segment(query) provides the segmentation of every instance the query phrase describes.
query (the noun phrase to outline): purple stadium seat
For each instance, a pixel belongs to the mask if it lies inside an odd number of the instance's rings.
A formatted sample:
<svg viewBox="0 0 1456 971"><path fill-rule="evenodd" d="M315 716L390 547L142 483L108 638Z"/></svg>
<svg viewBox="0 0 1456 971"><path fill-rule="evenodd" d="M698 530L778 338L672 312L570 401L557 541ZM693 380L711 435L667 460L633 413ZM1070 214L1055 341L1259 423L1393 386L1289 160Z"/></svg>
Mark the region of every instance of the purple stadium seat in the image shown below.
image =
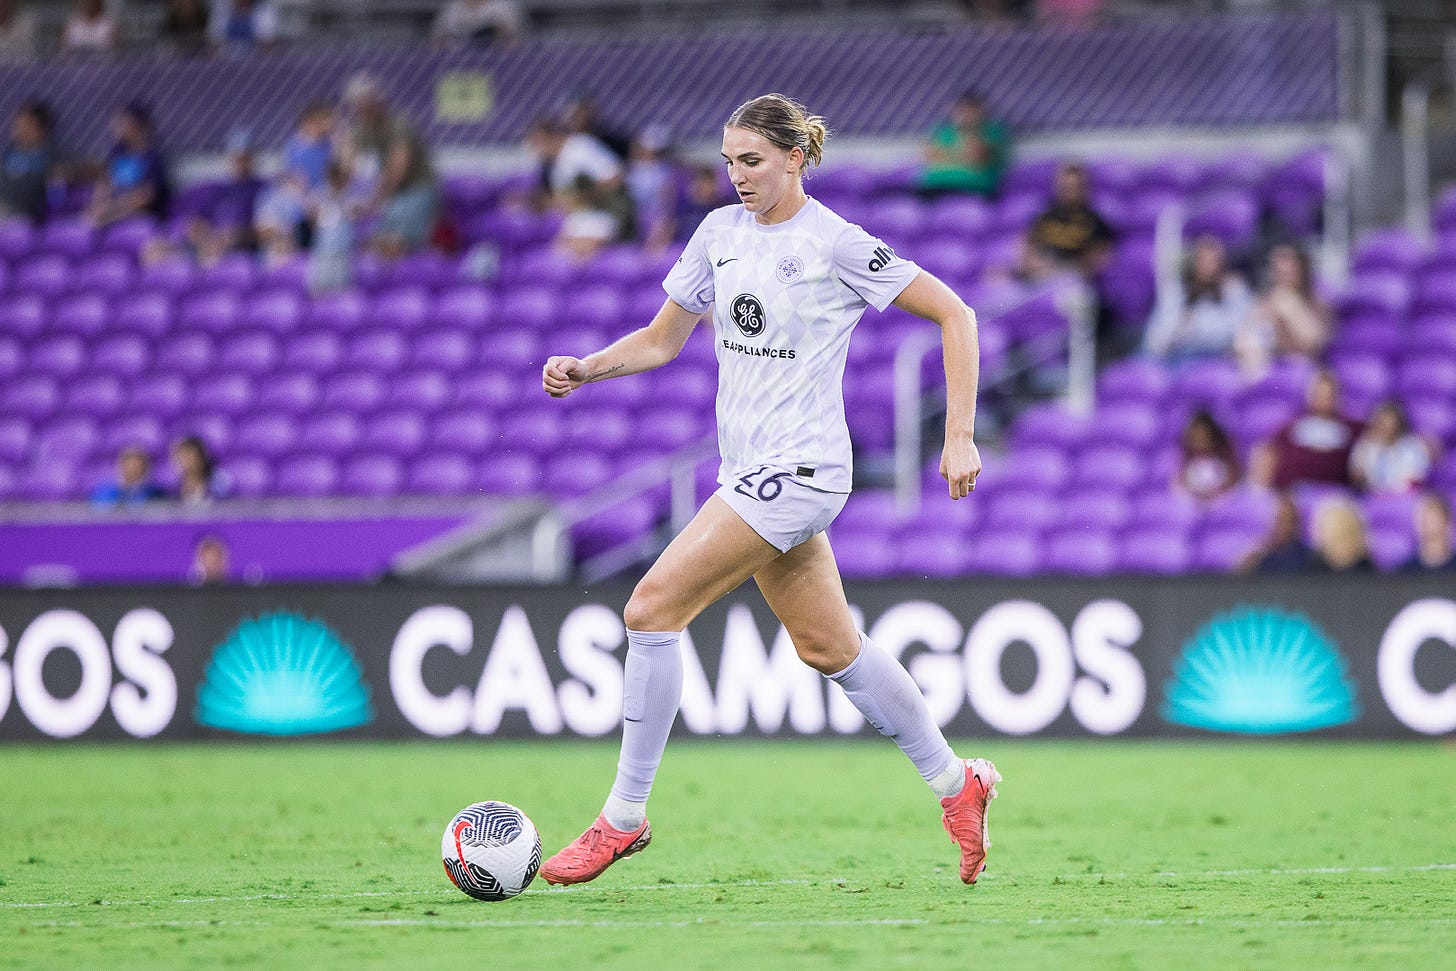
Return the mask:
<svg viewBox="0 0 1456 971"><path fill-rule="evenodd" d="M475 344L464 330L453 327L449 329L435 329L422 332L411 341L409 366L438 369L449 372L458 372L478 362Z"/></svg>
<svg viewBox="0 0 1456 971"><path fill-rule="evenodd" d="M281 353L278 339L266 331L253 330L234 333L219 344L216 367L240 373L259 376L272 372L277 366Z"/></svg>
<svg viewBox="0 0 1456 971"><path fill-rule="evenodd" d="M255 498L268 494L272 488L274 474L272 464L261 456L245 455L237 455L230 458L220 466L231 480L234 493L238 498Z"/></svg>
<svg viewBox="0 0 1456 971"><path fill-rule="evenodd" d="M1014 450L1001 461L992 463L978 480L978 485L998 490L1027 490L1048 495L1060 490L1070 477L1071 467L1066 454L1060 447L1051 445L1036 445Z"/></svg>
<svg viewBox="0 0 1456 971"><path fill-rule="evenodd" d="M46 327L48 317L46 301L41 297L34 295L12 295L0 298L0 334L23 338L34 337Z"/></svg>
<svg viewBox="0 0 1456 971"><path fill-rule="evenodd" d="M483 330L491 326L494 319L495 301L487 289L480 285L465 284L452 287L438 294L430 308L429 319L434 324L455 329Z"/></svg>
<svg viewBox="0 0 1456 971"><path fill-rule="evenodd" d="M393 375L403 367L408 353L408 343L404 335L396 331L381 328L363 332L346 339L343 366L353 369L370 371L384 375Z"/></svg>
<svg viewBox="0 0 1456 971"><path fill-rule="evenodd" d="M111 420L105 427L100 446L107 455L113 456L123 448L139 447L153 454L159 453L167 444L165 432L159 419L152 415L132 415Z"/></svg>
<svg viewBox="0 0 1456 971"><path fill-rule="evenodd" d="M1239 411L1239 418L1232 428L1236 440L1251 444L1265 440L1276 434L1301 412L1300 404L1283 396L1247 398Z"/></svg>
<svg viewBox="0 0 1456 971"><path fill-rule="evenodd" d="M1145 456L1137 449L1124 445L1094 445L1081 449L1072 467L1071 486L1082 488L1109 488L1130 491L1148 477L1150 471Z"/></svg>
<svg viewBox="0 0 1456 971"><path fill-rule="evenodd" d="M1401 274L1386 272L1374 272L1354 277L1344 293L1335 300L1342 319L1361 314L1379 314L1398 318L1406 313L1411 299L1411 286L1409 280Z"/></svg>
<svg viewBox="0 0 1456 971"><path fill-rule="evenodd" d="M1026 577L1038 572L1042 566L1041 543L1038 534L1028 531L1011 528L1002 530L978 530L967 539L968 553L965 563L967 572L1012 577Z"/></svg>
<svg viewBox="0 0 1456 971"><path fill-rule="evenodd" d="M1255 151L1246 149L1213 161L1205 170L1206 185L1212 188L1234 187L1238 188L1257 189L1262 183L1270 167L1269 162L1261 155Z"/></svg>
<svg viewBox="0 0 1456 971"><path fill-rule="evenodd" d="M168 439L172 441L185 436L195 436L200 438L214 454L220 455L227 452L232 443L234 423L228 416L215 413L190 412L172 421L169 427Z"/></svg>
<svg viewBox="0 0 1456 971"><path fill-rule="evenodd" d="M263 412L242 417L238 422L232 448L237 451L270 459L276 459L301 447L310 448L299 432L298 424L293 416L279 412ZM305 433L309 426L304 426Z"/></svg>
<svg viewBox="0 0 1456 971"><path fill-rule="evenodd" d="M475 485L478 490L491 495L514 496L526 495L547 490L548 484L544 480L540 462L533 454L518 452L499 452L480 464L476 476Z"/></svg>
<svg viewBox="0 0 1456 971"><path fill-rule="evenodd" d="M528 453L544 457L559 449L565 438L565 423L562 415L554 410L544 410L534 406L520 406L499 416L497 442L498 448L508 451Z"/></svg>
<svg viewBox="0 0 1456 971"><path fill-rule="evenodd" d="M1443 457L1438 460L1430 477L1430 484L1435 488L1441 489L1449 496L1456 496L1456 449L1449 449Z"/></svg>
<svg viewBox="0 0 1456 971"><path fill-rule="evenodd" d="M82 377L68 384L63 396L62 413L101 419L113 417L121 411L127 399L121 381L110 373L101 373Z"/></svg>
<svg viewBox="0 0 1456 971"><path fill-rule="evenodd" d="M296 447L298 451L335 456L340 456L351 453L360 447L364 429L362 422L354 413L345 411L327 411L307 417L300 428L294 423L290 423L290 438L296 437ZM249 451L262 452L255 448L248 448ZM241 441L237 444L242 447Z"/></svg>
<svg viewBox="0 0 1456 971"><path fill-rule="evenodd" d="M15 416L37 421L47 418L59 407L61 400L59 383L56 378L46 375L27 375L0 387L0 415Z"/></svg>
<svg viewBox="0 0 1456 971"><path fill-rule="evenodd" d="M1141 529L1124 533L1120 539L1115 569L1119 572L1161 575L1176 575L1186 572L1192 564L1193 556L1192 547L1186 535L1163 529Z"/></svg>
<svg viewBox="0 0 1456 971"><path fill-rule="evenodd" d="M137 280L140 287L164 293L170 297L177 298L190 291L198 277L198 271L192 261L183 257L174 257L144 266L139 271Z"/></svg>
<svg viewBox="0 0 1456 971"><path fill-rule="evenodd" d="M112 305L111 311L116 329L132 331L152 339L158 338L169 331L172 321L172 301L165 293L158 291L141 291L130 293L115 300Z"/></svg>
<svg viewBox="0 0 1456 971"><path fill-rule="evenodd" d="M1416 539L1408 524L1399 528L1372 528L1369 532L1368 540L1372 559L1381 570L1392 570L1398 568L1411 559L1416 551Z"/></svg>
<svg viewBox="0 0 1456 971"><path fill-rule="evenodd" d="M64 378L74 375L84 367L86 359L85 345L81 338L71 334L62 334L43 338L32 345L28 358L28 367L32 371Z"/></svg>
<svg viewBox="0 0 1456 971"><path fill-rule="evenodd" d="M70 289L73 281L73 271L71 261L62 255L51 253L44 253L27 258L14 265L9 285L11 292L22 293L26 292L53 299Z"/></svg>
<svg viewBox="0 0 1456 971"><path fill-rule="evenodd" d="M104 332L112 325L107 304L101 296L94 294L83 294L60 300L52 306L51 329L93 338Z"/></svg>
<svg viewBox="0 0 1456 971"><path fill-rule="evenodd" d="M1019 530L1025 532L1038 532L1054 526L1060 515L1060 504L1051 494L1026 491L999 491L990 497L983 522L986 528L992 530Z"/></svg>
<svg viewBox="0 0 1456 971"><path fill-rule="evenodd" d="M153 374L138 379L133 383L125 406L134 413L152 414L165 419L175 418L187 408L190 397L187 382L177 374Z"/></svg>
<svg viewBox="0 0 1456 971"><path fill-rule="evenodd" d="M364 448L404 458L412 456L420 450L427 437L426 423L420 415L411 411L391 411L376 416L366 421L361 444Z"/></svg>
<svg viewBox="0 0 1456 971"><path fill-rule="evenodd" d="M429 314L431 303L428 290L421 286L399 286L376 293L366 317L366 324L371 327L398 332L414 331L430 322Z"/></svg>
<svg viewBox="0 0 1456 971"><path fill-rule="evenodd" d="M1081 529L1091 529L1105 531L1115 531L1124 527L1131 519L1131 507L1125 493L1119 490L1101 489L1071 491L1060 498L1056 528L1062 531Z"/></svg>
<svg viewBox="0 0 1456 971"><path fill-rule="evenodd" d="M94 345L89 356L89 364L91 368L118 375L133 376L145 370L151 364L151 351L147 341L136 334L122 332L101 340Z"/></svg>
<svg viewBox="0 0 1456 971"><path fill-rule="evenodd" d="M559 323L561 302L557 292L553 288L538 286L516 286L506 292L498 308L498 315L504 325L518 330L539 333L549 330Z"/></svg>
<svg viewBox="0 0 1456 971"><path fill-rule="evenodd" d="M1129 236L1118 243L1108 264L1099 277L1099 289L1109 304L1115 321L1125 328L1141 328L1151 312L1154 302L1156 285L1150 240Z"/></svg>
<svg viewBox="0 0 1456 971"><path fill-rule="evenodd" d="M461 455L452 453L432 453L421 456L410 464L408 476L403 486L402 492L417 495L448 496L465 495L475 491L477 471L474 463Z"/></svg>
<svg viewBox="0 0 1456 971"><path fill-rule="evenodd" d="M1249 191L1230 189L1220 191L1201 198L1190 213L1184 228L1185 238L1190 239L1206 235L1219 239L1230 251L1239 252L1249 247L1255 239L1259 221L1259 204Z"/></svg>
<svg viewBox="0 0 1456 971"><path fill-rule="evenodd" d="M385 400L388 407L414 411L423 414L437 411L449 404L455 392L454 386L444 375L435 371L424 370L409 372L392 383Z"/></svg>
<svg viewBox="0 0 1456 971"><path fill-rule="evenodd" d="M24 345L18 337L0 333L0 380L8 379L22 372L25 364L25 354Z"/></svg>
<svg viewBox="0 0 1456 971"><path fill-rule="evenodd" d="M202 333L183 333L169 338L159 343L153 365L157 370L189 376L197 376L213 368L218 353L212 337Z"/></svg>
<svg viewBox="0 0 1456 971"><path fill-rule="evenodd" d="M1100 576L1112 572L1117 560L1118 544L1112 533L1106 530L1086 529L1057 530L1047 537L1042 568L1045 572L1078 576Z"/></svg>
<svg viewBox="0 0 1456 971"><path fill-rule="evenodd" d="M1172 388L1172 379L1169 370L1157 362L1144 358L1133 358L1112 364L1103 369L1097 380L1097 395L1099 402L1107 405L1127 401L1144 403L1156 407L1166 398Z"/></svg>
<svg viewBox="0 0 1456 971"><path fill-rule="evenodd" d="M660 515L653 502L648 497L636 497L616 504L591 516L576 524L571 531L574 554L579 560L591 557L647 536L656 528Z"/></svg>
<svg viewBox="0 0 1456 971"><path fill-rule="evenodd" d="M589 328L604 329L614 328L625 315L626 307L623 297L615 287L597 286L571 292L565 299L560 312L563 325L574 328Z"/></svg>
<svg viewBox="0 0 1456 971"><path fill-rule="evenodd" d="M1188 402L1209 405L1231 400L1236 396L1243 384L1243 380L1233 360L1212 359L1193 362L1180 369L1176 374L1175 387L1178 397Z"/></svg>
<svg viewBox="0 0 1456 971"><path fill-rule="evenodd" d="M82 218L67 218L63 217L50 220L42 227L39 238L34 245L37 250L60 254L72 260L89 255L93 252L96 244L96 231L89 220Z"/></svg>
<svg viewBox="0 0 1456 971"><path fill-rule="evenodd" d="M1412 320L1408 332L1408 345L1417 354L1434 354L1446 357L1456 357L1456 312L1451 313L1428 313Z"/></svg>
<svg viewBox="0 0 1456 971"><path fill-rule="evenodd" d="M307 454L293 456L279 463L273 489L281 495L296 497L322 497L334 494L339 484L340 472L337 461L327 456Z"/></svg>
<svg viewBox="0 0 1456 971"><path fill-rule="evenodd" d="M481 340L479 353L482 360L492 361L498 367L519 372L529 371L539 378L539 371L547 356L543 333L522 329L513 329L487 335Z"/></svg>
<svg viewBox="0 0 1456 971"><path fill-rule="evenodd" d="M455 283L459 275L456 261L436 250L426 249L405 256L394 262L385 266L383 276L385 283L391 287L421 287L429 292Z"/></svg>
<svg viewBox="0 0 1456 971"><path fill-rule="evenodd" d="M830 528L830 536L839 570L844 577L854 579L877 579L894 573L899 567L898 547L882 532L843 528L837 520Z"/></svg>
<svg viewBox="0 0 1456 971"><path fill-rule="evenodd" d="M257 261L250 254L240 253L232 253L222 257L217 263L200 271L198 278L200 286L232 291L238 293L247 292L255 286L260 275Z"/></svg>
<svg viewBox="0 0 1456 971"><path fill-rule="evenodd" d="M1331 353L1344 352L1372 354L1392 358L1400 352L1404 342L1401 324L1398 316L1381 311L1367 312L1345 316L1332 341Z"/></svg>
<svg viewBox="0 0 1456 971"><path fill-rule="evenodd" d="M1012 437L1017 450L1035 445L1048 445L1065 449L1079 444L1085 440L1090 423L1088 419L1073 414L1060 404L1049 403L1030 406L1018 417L1013 428Z"/></svg>
<svg viewBox="0 0 1456 971"><path fill-rule="evenodd" d="M1371 530L1391 530L1411 533L1413 514L1417 499L1414 494L1404 493L1397 494L1375 493L1362 498L1361 505L1367 524Z"/></svg>
<svg viewBox="0 0 1456 971"><path fill-rule="evenodd" d="M202 292L183 299L178 306L177 323L180 328L220 335L232 330L237 323L240 311L240 300L235 292L215 289Z"/></svg>
<svg viewBox="0 0 1456 971"><path fill-rule="evenodd" d="M319 376L333 372L342 362L344 353L343 340L336 331L324 329L316 329L299 333L286 338L279 363L281 367L309 372Z"/></svg>
<svg viewBox="0 0 1456 971"><path fill-rule="evenodd" d="M156 220L149 216L135 216L110 225L102 233L101 245L103 249L135 257L149 241L158 235L159 231Z"/></svg>
<svg viewBox="0 0 1456 971"><path fill-rule="evenodd" d="M33 446L33 460L36 465L60 463L79 465L85 461L96 447L100 439L96 422L90 417L69 417L55 420L36 431Z"/></svg>
<svg viewBox="0 0 1456 971"><path fill-rule="evenodd" d="M1424 258L1424 245L1413 233L1401 228L1390 228L1373 231L1363 236L1356 246L1352 264L1353 275L1362 276L1372 273L1393 273L1401 275L1410 275Z"/></svg>
<svg viewBox="0 0 1456 971"><path fill-rule="evenodd" d="M344 462L341 473L340 488L347 495L371 497L383 497L398 494L404 481L404 469L400 460L393 456L382 454L355 455Z"/></svg>
<svg viewBox="0 0 1456 971"><path fill-rule="evenodd" d="M1224 573L1232 570L1239 565L1246 555L1262 541L1264 533L1258 530L1251 530L1246 527L1232 526L1206 529L1201 532L1196 543L1191 568L1196 571Z"/></svg>
<svg viewBox="0 0 1456 971"><path fill-rule="evenodd" d="M1456 446L1456 401L1444 396L1433 397L1415 396L1406 396L1405 403L1412 426L1418 433L1446 442L1447 447Z"/></svg>
<svg viewBox="0 0 1456 971"><path fill-rule="evenodd" d="M0 261L13 263L36 249L37 232L34 226L28 219L21 217L0 218Z"/></svg>
<svg viewBox="0 0 1456 971"><path fill-rule="evenodd" d="M454 405L476 409L492 414L514 405L528 396L530 392L523 380L498 371L483 370L463 375L455 380ZM533 375L531 383L539 388L539 377Z"/></svg>
<svg viewBox="0 0 1456 971"><path fill-rule="evenodd" d="M901 575L934 578L951 578L965 575L972 570L972 540L962 533L942 531L915 532L902 535L893 545L895 552L893 572Z"/></svg>
<svg viewBox="0 0 1456 971"><path fill-rule="evenodd" d="M82 261L76 268L77 287L84 291L114 297L125 293L132 287L136 274L132 259L125 254L112 252L100 254Z"/></svg>
<svg viewBox="0 0 1456 971"><path fill-rule="evenodd" d="M260 382L256 405L259 409L301 416L311 413L317 406L321 398L321 392L318 380L314 375L307 373L284 373L270 376Z"/></svg>
<svg viewBox="0 0 1456 971"><path fill-rule="evenodd" d="M1158 410L1154 403L1136 403L1128 401L1116 404L1107 404L1097 409L1093 416L1088 440L1099 443L1121 445L1142 449L1149 448L1163 436L1167 424L1166 415Z"/></svg>
<svg viewBox="0 0 1456 971"><path fill-rule="evenodd" d="M304 315L304 302L297 292L286 288L276 288L253 294L248 297L240 315L240 325L278 334L287 334L297 329Z"/></svg>
<svg viewBox="0 0 1456 971"><path fill-rule="evenodd" d="M937 236L919 243L912 256L920 266L943 280L961 279L975 274L980 265L980 253L969 238L959 238L944 236Z"/></svg>
<svg viewBox="0 0 1456 971"><path fill-rule="evenodd" d="M366 311L366 303L361 293L356 290L348 290L316 297L307 310L307 324L312 327L343 332L353 331L360 326Z"/></svg>
<svg viewBox="0 0 1456 971"><path fill-rule="evenodd" d="M626 413L619 411L605 411L598 408L569 413L565 422L565 437L568 447L605 452L616 452L626 448L631 444L634 437L642 433Z"/></svg>
<svg viewBox="0 0 1456 971"><path fill-rule="evenodd" d="M1261 187L1261 193L1266 207L1271 210L1276 220L1290 233L1297 236L1310 236L1318 229L1321 221L1325 187L1325 169L1329 152L1322 148L1315 148L1300 153L1287 160L1270 172Z"/></svg>
<svg viewBox="0 0 1456 971"><path fill-rule="evenodd" d="M1412 316L1434 313L1456 314L1456 271L1436 275L1425 276L1417 283L1410 309Z"/></svg>
<svg viewBox="0 0 1456 971"><path fill-rule="evenodd" d="M554 494L575 498L586 495L610 483L612 476L611 463L605 456L587 450L568 450L542 454L542 470L546 487Z"/></svg>
<svg viewBox="0 0 1456 971"><path fill-rule="evenodd" d="M0 415L0 461L14 465L19 465L27 458L33 437L32 422L19 417Z"/></svg>
<svg viewBox="0 0 1456 971"><path fill-rule="evenodd" d="M1274 519L1276 504L1275 497L1269 492L1247 486L1240 486L1220 496L1207 510L1204 517L1204 529L1221 530L1233 530L1261 535L1271 527Z"/></svg>
<svg viewBox="0 0 1456 971"><path fill-rule="evenodd" d="M651 429L653 438L666 450L675 450L699 441L713 433L712 409L689 410L680 404L669 404L641 411L637 417L637 428L642 429Z"/></svg>
<svg viewBox="0 0 1456 971"><path fill-rule="evenodd" d="M1402 396L1422 398L1456 397L1456 360L1420 354L1418 348L1416 356L1403 362L1397 371L1395 383Z"/></svg>
<svg viewBox="0 0 1456 971"><path fill-rule="evenodd" d="M496 423L494 418L487 413L474 409L462 409L439 415L430 425L429 446L440 453L452 453L472 457L482 455L491 448L496 439Z"/></svg>
<svg viewBox="0 0 1456 971"><path fill-rule="evenodd" d="M74 466L61 463L32 465L23 472L13 486L12 493L18 500L47 503L81 499L95 483L89 480Z"/></svg>

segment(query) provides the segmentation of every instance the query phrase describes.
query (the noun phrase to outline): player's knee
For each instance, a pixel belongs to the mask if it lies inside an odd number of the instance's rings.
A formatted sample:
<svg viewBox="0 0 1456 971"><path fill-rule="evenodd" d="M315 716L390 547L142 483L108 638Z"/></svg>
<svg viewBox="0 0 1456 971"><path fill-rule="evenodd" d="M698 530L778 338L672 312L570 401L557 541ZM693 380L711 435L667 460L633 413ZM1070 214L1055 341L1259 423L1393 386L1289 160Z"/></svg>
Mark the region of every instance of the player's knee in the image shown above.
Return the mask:
<svg viewBox="0 0 1456 971"><path fill-rule="evenodd" d="M627 629L637 631L669 631L680 630L684 624L677 615L670 598L660 584L653 582L651 578L645 578L638 583L624 609L623 618Z"/></svg>
<svg viewBox="0 0 1456 971"><path fill-rule="evenodd" d="M839 642L835 639L816 633L806 633L792 638L796 651L803 662L823 674L830 675L839 672L852 663L859 649L858 639L851 645Z"/></svg>

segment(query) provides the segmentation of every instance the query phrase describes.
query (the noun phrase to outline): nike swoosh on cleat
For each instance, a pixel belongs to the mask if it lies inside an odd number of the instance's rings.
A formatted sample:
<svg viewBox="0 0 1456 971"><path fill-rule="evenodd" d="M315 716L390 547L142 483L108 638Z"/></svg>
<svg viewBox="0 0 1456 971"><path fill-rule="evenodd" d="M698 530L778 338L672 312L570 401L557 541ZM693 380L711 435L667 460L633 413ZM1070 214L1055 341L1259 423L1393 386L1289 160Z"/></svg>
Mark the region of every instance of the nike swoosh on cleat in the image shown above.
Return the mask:
<svg viewBox="0 0 1456 971"><path fill-rule="evenodd" d="M726 259L721 259L717 261L716 266L720 268L726 264L735 261L739 258L728 258Z"/></svg>

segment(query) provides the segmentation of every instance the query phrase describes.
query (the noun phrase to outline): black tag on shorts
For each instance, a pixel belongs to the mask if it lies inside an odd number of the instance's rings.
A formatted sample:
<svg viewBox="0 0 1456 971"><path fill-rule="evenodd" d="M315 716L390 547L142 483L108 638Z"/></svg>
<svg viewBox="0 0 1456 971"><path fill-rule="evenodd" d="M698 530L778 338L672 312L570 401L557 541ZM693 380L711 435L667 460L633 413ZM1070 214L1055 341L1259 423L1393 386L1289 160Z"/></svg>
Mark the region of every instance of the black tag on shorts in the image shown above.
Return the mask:
<svg viewBox="0 0 1456 971"><path fill-rule="evenodd" d="M797 468L796 475L805 478L813 478L816 469L809 467L801 466Z"/></svg>

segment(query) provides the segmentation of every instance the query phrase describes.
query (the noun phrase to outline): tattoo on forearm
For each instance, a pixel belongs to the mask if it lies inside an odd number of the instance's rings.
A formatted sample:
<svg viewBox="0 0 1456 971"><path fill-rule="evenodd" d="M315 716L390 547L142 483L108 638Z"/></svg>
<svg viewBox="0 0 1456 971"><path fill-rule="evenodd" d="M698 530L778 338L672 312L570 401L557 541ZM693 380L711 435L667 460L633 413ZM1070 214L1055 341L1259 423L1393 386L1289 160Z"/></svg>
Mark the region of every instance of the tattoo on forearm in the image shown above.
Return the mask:
<svg viewBox="0 0 1456 971"><path fill-rule="evenodd" d="M610 377L624 369L625 363L618 363L612 367L597 371L588 375L586 379L587 383Z"/></svg>

